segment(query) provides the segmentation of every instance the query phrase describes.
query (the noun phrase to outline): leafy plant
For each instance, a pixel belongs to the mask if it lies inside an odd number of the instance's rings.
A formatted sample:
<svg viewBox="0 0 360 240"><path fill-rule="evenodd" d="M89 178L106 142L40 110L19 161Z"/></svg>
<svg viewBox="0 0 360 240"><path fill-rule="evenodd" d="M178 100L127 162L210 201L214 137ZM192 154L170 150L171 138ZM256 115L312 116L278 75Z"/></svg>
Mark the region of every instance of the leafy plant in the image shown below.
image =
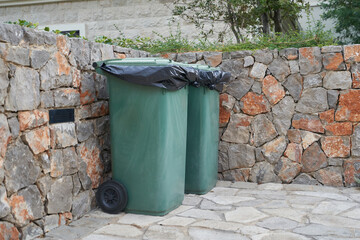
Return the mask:
<svg viewBox="0 0 360 240"><path fill-rule="evenodd" d="M36 28L38 27L38 23L33 23L25 20L20 19L17 21L13 22L9 21L4 23L13 24L14 24L26 27L35 29Z"/></svg>
<svg viewBox="0 0 360 240"><path fill-rule="evenodd" d="M339 39L340 39L342 43L360 43L360 0L322 0L321 7L326 11L322 16L323 19L333 19L335 22L335 31L340 35Z"/></svg>
<svg viewBox="0 0 360 240"><path fill-rule="evenodd" d="M220 22L225 23L225 28L219 31L218 41L223 42L225 33L230 28L235 37L237 43L246 42L246 33L260 33L260 29L265 34L270 34L272 29L275 32L288 32L299 29L297 21L298 15L302 9L305 9L309 6L302 0L218 0L214 1L210 0L174 0L175 6L173 10L174 16L179 16L193 24L200 30L202 37L206 40L214 33L215 23ZM210 24L210 28L206 27Z"/></svg>

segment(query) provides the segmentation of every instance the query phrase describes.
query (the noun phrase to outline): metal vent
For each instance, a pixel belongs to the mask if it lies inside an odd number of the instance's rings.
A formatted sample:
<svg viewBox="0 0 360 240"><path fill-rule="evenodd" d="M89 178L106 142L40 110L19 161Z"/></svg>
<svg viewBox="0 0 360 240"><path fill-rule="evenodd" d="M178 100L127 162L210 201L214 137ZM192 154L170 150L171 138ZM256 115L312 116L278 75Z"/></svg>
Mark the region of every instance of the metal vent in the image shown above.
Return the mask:
<svg viewBox="0 0 360 240"><path fill-rule="evenodd" d="M49 110L49 122L50 124L59 123L70 122L74 122L74 109L58 109L54 110Z"/></svg>

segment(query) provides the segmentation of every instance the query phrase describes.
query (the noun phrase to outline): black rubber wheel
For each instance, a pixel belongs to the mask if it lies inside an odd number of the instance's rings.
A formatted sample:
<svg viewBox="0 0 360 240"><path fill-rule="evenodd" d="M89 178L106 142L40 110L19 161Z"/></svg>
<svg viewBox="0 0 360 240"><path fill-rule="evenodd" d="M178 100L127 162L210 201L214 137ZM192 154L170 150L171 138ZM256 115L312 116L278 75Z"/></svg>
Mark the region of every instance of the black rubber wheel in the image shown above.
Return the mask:
<svg viewBox="0 0 360 240"><path fill-rule="evenodd" d="M128 199L127 194L126 188L122 184L118 182L113 180L110 180L100 185L97 192L96 193L96 200L98 205L104 212L112 214L116 214L124 210L127 204Z"/></svg>

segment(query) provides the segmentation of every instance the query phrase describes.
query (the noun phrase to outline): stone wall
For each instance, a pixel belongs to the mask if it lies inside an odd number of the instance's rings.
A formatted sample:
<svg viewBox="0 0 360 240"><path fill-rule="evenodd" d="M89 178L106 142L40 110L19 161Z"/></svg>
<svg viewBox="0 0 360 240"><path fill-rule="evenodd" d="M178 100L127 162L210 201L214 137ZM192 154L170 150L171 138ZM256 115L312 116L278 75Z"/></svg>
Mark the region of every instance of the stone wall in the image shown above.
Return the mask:
<svg viewBox="0 0 360 240"><path fill-rule="evenodd" d="M355 186L354 176L360 177L360 45L351 45L347 46L332 46L294 49L276 50L272 51L264 50L252 52L246 51L223 53L220 66L223 70L232 72L232 79L221 96L220 115L219 175L220 179L236 181L297 183L304 184L320 184L334 186Z"/></svg>
<svg viewBox="0 0 360 240"><path fill-rule="evenodd" d="M0 24L0 239L15 239L19 237L26 239L43 234L51 229L81 217L94 206L94 189L109 176L111 169L109 138L108 96L105 78L94 73L92 62L105 59L132 57L148 57L149 53L90 42L80 39L72 39L51 33L22 28L16 25ZM205 52L174 54L166 54L162 56L181 62L205 64L216 66L232 73L232 78L220 96L220 116L219 179L238 181L295 183L340 186L355 186L354 176L360 173L360 45L335 46L280 50L242 51L228 53L214 52ZM75 122L50 124L49 109L75 109Z"/></svg>
<svg viewBox="0 0 360 240"><path fill-rule="evenodd" d="M0 230L0 239L17 239L21 234L24 239L43 234L43 232L81 217L94 206L94 190L111 170L110 159L108 102L108 96L105 78L94 73L91 63L102 59L147 56L146 53L86 41L79 39L72 39L51 33L22 28L16 25L0 24ZM75 109L75 122L49 124L49 109L67 109Z"/></svg>
<svg viewBox="0 0 360 240"><path fill-rule="evenodd" d="M218 165L219 179L234 181L246 181L262 183L269 182L308 184L336 186L356 186L354 176L360 177L360 45L351 45L347 46L331 46L295 49L273 50L241 51L226 53L188 53L172 55L173 60L217 66L233 75L220 97L219 161Z"/></svg>

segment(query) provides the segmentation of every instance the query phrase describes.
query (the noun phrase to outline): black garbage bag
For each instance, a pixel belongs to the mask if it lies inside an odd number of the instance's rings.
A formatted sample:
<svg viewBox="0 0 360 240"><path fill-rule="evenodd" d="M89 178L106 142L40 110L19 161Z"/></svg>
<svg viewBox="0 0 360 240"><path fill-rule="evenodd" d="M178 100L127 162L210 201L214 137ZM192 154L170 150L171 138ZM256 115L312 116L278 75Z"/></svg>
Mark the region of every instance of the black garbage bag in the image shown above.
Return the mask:
<svg viewBox="0 0 360 240"><path fill-rule="evenodd" d="M195 87L199 87L202 86L207 87L212 90L222 91L223 85L226 82L230 80L230 73L223 72L218 70L212 71L207 71L179 65L157 66L131 66L109 65L103 63L100 67L102 70L120 78L120 79L137 84L157 87L169 90L179 90L187 85L191 85Z"/></svg>

